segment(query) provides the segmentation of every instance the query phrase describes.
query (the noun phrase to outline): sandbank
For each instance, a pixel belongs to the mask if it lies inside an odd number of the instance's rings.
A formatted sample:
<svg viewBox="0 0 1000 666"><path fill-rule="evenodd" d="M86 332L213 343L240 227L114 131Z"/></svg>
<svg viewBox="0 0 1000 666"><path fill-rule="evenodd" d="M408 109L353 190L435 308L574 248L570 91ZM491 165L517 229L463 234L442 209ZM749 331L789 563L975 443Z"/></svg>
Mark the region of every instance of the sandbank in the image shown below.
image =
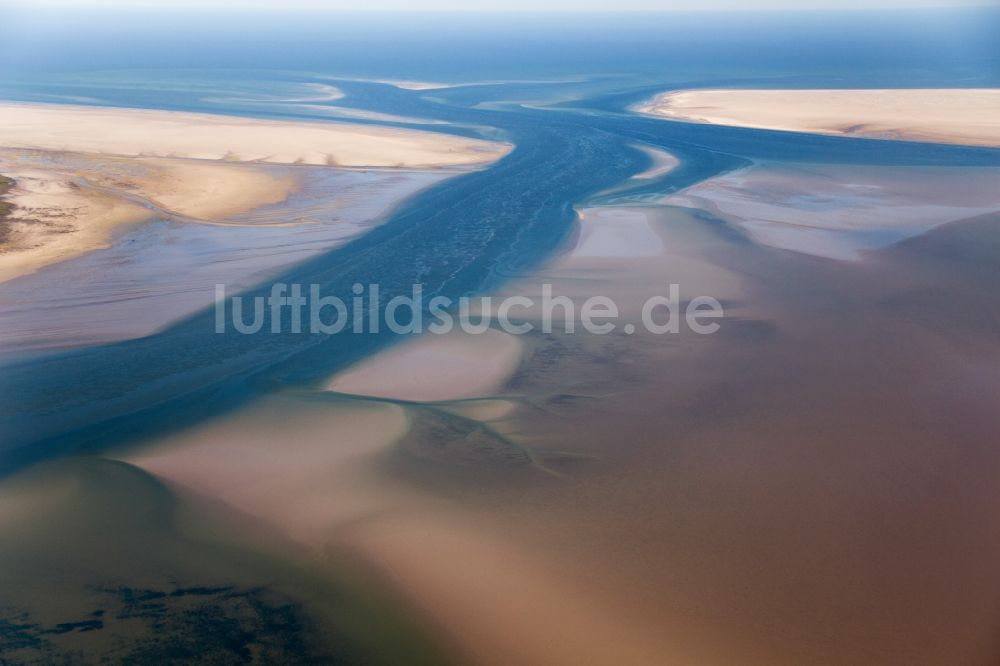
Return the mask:
<svg viewBox="0 0 1000 666"><path fill-rule="evenodd" d="M272 395L253 407L168 438L153 447L125 452L123 458L171 483L219 500L319 553L347 551L386 582L466 664L607 662L617 659L636 664L693 661L662 629L662 615L651 619L623 602L627 594L605 595L604 577L581 576L593 571L530 538L515 526L533 511L516 490L488 510L470 499L468 510L438 485L432 491L413 480L472 476L473 467L428 464L427 458L414 462L409 450L448 448L451 431L418 428L425 416L456 404L405 405L350 398L341 393L422 402L454 400L501 391L522 359L521 345L535 349L538 337L518 337L492 330L484 334L427 334L403 342L339 374L324 387L333 393ZM539 273L512 284L509 293L535 296L542 282L553 282L555 292L579 299L598 293L611 294L628 309L672 281L697 282L699 293L726 294L706 286L703 276L714 279L724 270L681 255L706 242L706 226L677 210L584 208L576 241ZM572 373L548 378L547 389L561 394L597 393L622 378L609 375L611 336L564 336L562 353L579 353ZM505 422L488 426L524 446L555 444L502 409ZM568 427L558 416L561 401L554 400L537 411L548 425ZM550 353L525 364L529 372L550 367ZM600 250L602 236L624 234L611 252ZM475 436L460 437L457 448L474 449ZM503 518L507 500L514 508L515 522ZM670 352L685 356L687 350L670 346ZM545 618L562 618L553 626Z"/></svg>
<svg viewBox="0 0 1000 666"><path fill-rule="evenodd" d="M356 401L342 404L303 401L279 397L266 400L254 408L206 424L139 449L121 452L117 457L202 496L219 500L243 513L261 520L305 546L323 547L327 534L338 525L399 505L405 495L378 478L375 462L409 428L406 412L397 405Z"/></svg>
<svg viewBox="0 0 1000 666"><path fill-rule="evenodd" d="M283 201L299 187L298 179L287 172L279 175L264 168L270 165L301 165L394 168L430 168L475 166L499 158L511 148L507 144L419 131L335 123L276 121L168 111L4 102L0 104L0 173L16 182L3 196L4 219L0 241L0 283L35 271L47 265L110 246L117 228L152 217L199 222L231 222L236 215ZM319 90L328 97L340 91Z"/></svg>
<svg viewBox="0 0 1000 666"><path fill-rule="evenodd" d="M453 85L444 83L422 81L391 79L377 79L372 82L395 86L401 89L418 91L425 90L433 90L453 87Z"/></svg>
<svg viewBox="0 0 1000 666"><path fill-rule="evenodd" d="M102 192L80 188L71 180L45 170L23 168L2 170L4 174L16 182L2 198L12 209L3 221L3 238L0 244L0 282L33 272L46 265L71 258L108 245L115 228L145 219L150 212L139 205Z"/></svg>
<svg viewBox="0 0 1000 666"><path fill-rule="evenodd" d="M987 146L1000 146L1000 89L981 88L977 89L843 89L821 90L687 90L662 93L651 100L634 108L640 112L670 119L712 124L834 135Z"/></svg>
<svg viewBox="0 0 1000 666"><path fill-rule="evenodd" d="M414 130L354 125L334 122L299 122L255 119L207 114L153 110L38 104L0 103L0 146L124 156L171 157L263 163L355 166L416 167L483 164L499 158L511 149L507 144Z"/></svg>
<svg viewBox="0 0 1000 666"><path fill-rule="evenodd" d="M704 226L685 211L657 206L604 206L583 208L578 211L577 231L564 249L539 270L508 285L493 302L494 308L504 296L526 296L534 300L531 308L513 308L510 313L511 323L529 322L540 328L543 322L543 285L550 284L553 296L567 296L574 304L573 320L576 328L582 326L582 305L593 296L604 296L612 299L620 313L616 328L639 321L644 303L652 296L665 296L670 283L684 286L684 297L707 294L723 300L735 300L743 297L744 289L740 277L706 257L715 242ZM552 329L561 330L563 322L558 310ZM583 341L602 336L580 335L573 339Z"/></svg>
<svg viewBox="0 0 1000 666"><path fill-rule="evenodd" d="M445 334L427 333L365 360L334 377L325 387L331 391L367 396L422 402L455 400L492 395L499 391L516 369L522 357L522 342L515 336L492 328L480 334L471 334L457 329Z"/></svg>
<svg viewBox="0 0 1000 666"><path fill-rule="evenodd" d="M127 158L62 154L0 148L0 173L14 180L14 184L2 197L11 209L4 221L4 237L0 245L0 282L34 272L45 266L109 246L116 231L124 226L155 216L189 221L220 222L246 211L285 200L297 187L296 179L288 175L277 176L257 166L175 159Z"/></svg>
<svg viewBox="0 0 1000 666"><path fill-rule="evenodd" d="M665 199L665 203L705 210L745 230L760 244L833 259L858 260L866 251L879 249L947 223L1000 209L1000 169L987 168L879 167L832 165L801 165L761 164L704 181Z"/></svg>
<svg viewBox="0 0 1000 666"><path fill-rule="evenodd" d="M571 256L576 258L597 257L623 257L656 256L662 253L663 245L660 237L651 229L645 212L640 209L621 207L590 208L579 213L579 233L575 247L571 250Z"/></svg>
<svg viewBox="0 0 1000 666"><path fill-rule="evenodd" d="M283 184L293 184L296 188L281 202L210 220L180 214L212 212L191 209L197 199L183 202L168 217L162 204L171 202L160 196L156 220L107 228L108 234L89 246L69 232L45 238L41 225L24 225L28 236L38 238L39 246L0 254L0 266L30 261L38 268L48 259L66 259L20 279L4 283L0 307L0 354L9 350L43 349L113 341L147 335L214 302L214 284L226 284L231 295L272 278L285 268L345 243L378 225L401 200L457 174L456 169L352 169L233 164L163 159L222 174L244 170L274 179L243 195L251 202L275 185L275 196L282 196ZM61 156L61 162L79 166L91 181L99 177L107 163L142 166L153 159ZM65 243L66 255L50 255L45 243L57 240ZM126 194L136 201L144 191L130 188ZM147 216L151 212L144 207L138 213ZM99 251L83 254L87 246ZM129 176L139 178L144 169Z"/></svg>
<svg viewBox="0 0 1000 666"><path fill-rule="evenodd" d="M632 178L641 179L655 179L663 176L671 172L680 164L680 160L672 154L659 148L639 144L634 147L646 154L651 158L652 162L651 166L643 172L637 174Z"/></svg>

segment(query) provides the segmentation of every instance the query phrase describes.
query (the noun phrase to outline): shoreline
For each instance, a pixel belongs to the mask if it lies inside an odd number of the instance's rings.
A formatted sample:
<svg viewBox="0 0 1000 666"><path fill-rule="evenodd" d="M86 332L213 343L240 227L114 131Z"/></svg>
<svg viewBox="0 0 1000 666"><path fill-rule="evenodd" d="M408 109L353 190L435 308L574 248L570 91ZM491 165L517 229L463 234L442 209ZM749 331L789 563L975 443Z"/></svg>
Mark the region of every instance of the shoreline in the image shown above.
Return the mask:
<svg viewBox="0 0 1000 666"><path fill-rule="evenodd" d="M703 181L661 200L663 204L704 211L745 231L758 245L841 261L859 262L870 252L880 250L950 222L997 210L1000 200L996 187L1000 186L1000 168L871 167L852 165L801 164L794 167L778 162L763 162Z"/></svg>
<svg viewBox="0 0 1000 666"><path fill-rule="evenodd" d="M142 109L30 103L0 102L0 147L135 157L185 158L217 161L326 166L391 167L431 167L486 164L507 154L512 147L508 144L417 130L351 124L346 122L270 120L212 114Z"/></svg>
<svg viewBox="0 0 1000 666"><path fill-rule="evenodd" d="M633 111L663 119L715 125L840 136L991 147L1000 147L1000 124L996 120L1000 102L1000 88L969 88L961 89L721 89L667 91L633 107Z"/></svg>
<svg viewBox="0 0 1000 666"><path fill-rule="evenodd" d="M260 166L175 159L108 157L0 148L0 173L10 177L15 183L0 196L8 209L3 219L4 235L0 248L0 283L36 272L48 266L112 246L116 234L130 226L159 217L197 223L219 223L260 207L283 201L300 188L299 178L273 175Z"/></svg>
<svg viewBox="0 0 1000 666"><path fill-rule="evenodd" d="M276 176L269 168L284 167L438 171L449 168L458 171L480 168L506 155L513 147L509 144L417 130L317 121L280 121L186 112L0 101L0 173L15 180L0 196L0 284L89 252L110 247L118 229L157 217L195 223L240 224L234 217L282 202L301 189L300 177L287 172Z"/></svg>
<svg viewBox="0 0 1000 666"><path fill-rule="evenodd" d="M294 264L343 245L387 221L398 207L420 192L460 173L453 169L377 170L247 165L274 176L279 181L290 176L298 188L280 203L265 205L224 220L212 221L181 217L165 219L163 215L112 231L113 241L105 248L49 264L35 273L3 284L7 297L0 305L0 322L6 331L0 351L65 348L139 337L161 330L179 319L211 305L215 297L212 285L223 282L233 291L245 290ZM80 296L72 303L65 303L67 284ZM20 253L0 254L0 269ZM29 301L34 304L30 313L18 304ZM228 172L228 165L203 167ZM74 235L64 234L58 237L72 239ZM27 258L35 249L23 253Z"/></svg>

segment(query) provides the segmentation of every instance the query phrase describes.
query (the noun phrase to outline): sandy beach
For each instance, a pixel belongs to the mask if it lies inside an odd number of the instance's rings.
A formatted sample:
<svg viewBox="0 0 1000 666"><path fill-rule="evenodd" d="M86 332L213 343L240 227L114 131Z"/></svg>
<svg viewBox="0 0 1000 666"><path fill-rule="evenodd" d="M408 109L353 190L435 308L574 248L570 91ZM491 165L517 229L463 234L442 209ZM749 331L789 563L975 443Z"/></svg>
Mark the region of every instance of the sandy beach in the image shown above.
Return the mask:
<svg viewBox="0 0 1000 666"><path fill-rule="evenodd" d="M664 118L702 123L834 135L1000 147L1000 89L913 89L755 90L687 90L662 93L646 103L634 107L636 111Z"/></svg>
<svg viewBox="0 0 1000 666"><path fill-rule="evenodd" d="M168 111L37 104L1 103L0 108L0 146L125 156L170 157L279 164L418 167L485 164L509 152L510 145L448 135L404 129L353 125L344 123L264 120L206 114Z"/></svg>

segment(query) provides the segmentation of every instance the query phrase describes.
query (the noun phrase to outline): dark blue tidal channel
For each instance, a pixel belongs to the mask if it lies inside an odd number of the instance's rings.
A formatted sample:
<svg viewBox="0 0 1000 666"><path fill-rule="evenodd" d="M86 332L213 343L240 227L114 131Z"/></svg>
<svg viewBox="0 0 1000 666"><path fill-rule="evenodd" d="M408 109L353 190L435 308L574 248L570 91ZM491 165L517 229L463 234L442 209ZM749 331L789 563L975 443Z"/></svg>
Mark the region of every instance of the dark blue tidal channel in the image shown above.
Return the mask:
<svg viewBox="0 0 1000 666"><path fill-rule="evenodd" d="M1000 166L1000 150L833 138L667 122L627 115L624 106L650 91L635 90L545 110L520 107L470 108L484 96L483 88L452 89L443 103L424 99L419 93L376 84L337 82L349 95L338 103L393 114L436 118L458 125L452 132L469 133L474 126L492 128L517 147L509 156L486 169L448 180L403 204L387 222L354 241L294 268L245 295L266 297L273 282L320 284L322 293L349 298L353 284L379 284L383 299L410 294L413 284L422 284L425 297L440 295L451 297L487 292L537 266L564 242L572 227L575 205L602 200L600 195L646 167L649 159L630 145L640 141L672 151L683 159L683 166L658 181L630 191L631 196L669 192L757 160L833 162L853 164ZM49 457L119 445L184 427L248 404L273 391L310 386L346 366L389 345L399 337L389 332L354 334L348 330L328 336L291 332L287 320L275 334L268 318L260 334L215 333L214 311L209 308L149 337L39 357L5 367L0 382L0 474Z"/></svg>

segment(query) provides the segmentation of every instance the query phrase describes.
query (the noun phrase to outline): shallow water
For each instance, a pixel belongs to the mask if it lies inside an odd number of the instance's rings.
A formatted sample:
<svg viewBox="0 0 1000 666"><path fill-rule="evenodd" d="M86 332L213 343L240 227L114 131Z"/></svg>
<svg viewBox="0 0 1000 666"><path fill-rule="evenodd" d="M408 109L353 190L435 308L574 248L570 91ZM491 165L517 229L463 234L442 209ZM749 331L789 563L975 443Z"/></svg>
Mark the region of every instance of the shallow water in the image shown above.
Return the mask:
<svg viewBox="0 0 1000 666"><path fill-rule="evenodd" d="M239 101L250 95L295 98L306 84L335 84L347 97L317 104L451 123L433 128L512 141L517 149L494 166L444 181L417 195L364 235L251 284L254 274L234 263L250 294L266 294L272 281L319 283L325 292L347 296L353 283L379 283L386 299L420 281L427 296L525 289L544 275L586 294L598 283L631 299L671 282L722 299L729 314L718 336L532 336L529 355L503 397L517 408L494 420L475 416L474 406L392 405L411 429L369 450L358 433L343 436L367 455L359 463L374 495L334 495L336 543L347 542L398 586L462 656L462 637L481 638L476 660L490 663L482 645L506 646L535 664L572 655L545 647L577 644L632 655L672 655L686 663L991 663L996 658L997 554L995 411L998 314L995 216L954 223L865 255L863 262L841 262L760 246L738 227L703 213L661 206L662 197L760 160L790 171L813 164L859 167L1000 167L1000 150L825 137L667 122L626 114L627 105L669 87L724 86L997 85L995 10L978 13L913 13L887 31L872 14L835 16L822 25L800 14L737 30L740 20L556 24L551 17L494 26L491 39L469 46L483 31L417 24L406 39L387 26L308 27L315 39L290 51L285 47L305 28L291 21L249 27L263 45L251 55L234 43L230 28L210 21L184 35L226 37L185 50L135 16L131 38L147 40L132 71L122 70L128 41L95 49L83 63L70 64L87 38L74 35L37 62L17 39L0 48L22 65L0 88L9 98L317 118L329 115L293 102L261 106ZM127 452L153 441L183 448L221 427L220 444L244 441L232 433L254 432L236 491L253 486L284 442L258 423L301 412L296 443L315 456L338 443L323 421L359 408L348 399L316 392L333 374L397 341L395 335L214 334L214 313L205 309L145 337L56 353L8 353L0 382L1 469L9 473L64 453ZM172 257L157 250L163 238L219 243L221 253L272 243L276 229L183 228L159 222L134 232L147 243L137 254L123 245L47 270L48 288L8 287L18 300L79 298L55 289L57 277L91 296L96 281L200 264L196 252ZM549 261L572 240L575 208L611 204L648 207L664 256L628 257L628 266L599 264L599 281L577 267L563 275ZM635 142L666 149L683 162L653 182L629 180L650 164ZM366 76L488 83L421 92L355 80ZM572 615L565 627L550 617L518 614L523 605ZM326 468L290 457L313 475L321 500ZM483 558L449 560L441 544L467 548ZM274 503L249 501L237 491L226 500L265 513ZM36 321L26 309L11 315L25 337ZM149 259L132 268L104 269L113 257ZM185 70L192 63L242 67L239 72ZM503 642L504 635L524 635L523 654ZM437 586L453 572L468 586ZM856 41L845 51L843 29Z"/></svg>
<svg viewBox="0 0 1000 666"><path fill-rule="evenodd" d="M209 306L215 301L215 285L224 284L231 295L250 288L269 276L347 242L381 221L401 200L426 187L461 172L444 170L406 171L295 168L272 168L275 174L295 174L303 187L281 204L265 206L222 223L208 224L186 221L162 220L141 224L120 234L112 246L4 284L0 303L0 324L4 331L0 353L16 359L16 352L88 345L148 335L185 316Z"/></svg>
<svg viewBox="0 0 1000 666"><path fill-rule="evenodd" d="M635 187L629 196L668 193L760 158L776 161L906 165L996 166L1000 150L848 139L665 122L621 114L626 103L648 93L645 87L638 92L573 103L587 108L539 110L514 106L495 111L463 106L469 96L479 102L483 87L435 91L431 97L387 85L335 80L348 97L334 102L384 112L425 116L471 126L489 126L517 146L513 153L488 169L456 178L411 200L388 221L356 241L276 276L275 281L322 284L324 293L347 295L352 283L379 283L385 298L409 292L411 284L423 283L425 295L459 295L487 290L539 263L567 237L573 217L570 205L585 203L644 169L649 158L629 145L637 140L676 153L684 165L654 182ZM207 312L182 320L151 337L8 366L4 379L4 427L9 465L118 438L124 432L147 433L245 403L273 384L313 382L392 340L392 335L320 338L298 334L255 336L213 333L213 313ZM117 103L144 103L130 87L111 90ZM552 90L561 84L545 83L531 87ZM169 401L175 399L186 407L173 409ZM102 374L100 386L87 379ZM223 103L216 110L233 110Z"/></svg>

